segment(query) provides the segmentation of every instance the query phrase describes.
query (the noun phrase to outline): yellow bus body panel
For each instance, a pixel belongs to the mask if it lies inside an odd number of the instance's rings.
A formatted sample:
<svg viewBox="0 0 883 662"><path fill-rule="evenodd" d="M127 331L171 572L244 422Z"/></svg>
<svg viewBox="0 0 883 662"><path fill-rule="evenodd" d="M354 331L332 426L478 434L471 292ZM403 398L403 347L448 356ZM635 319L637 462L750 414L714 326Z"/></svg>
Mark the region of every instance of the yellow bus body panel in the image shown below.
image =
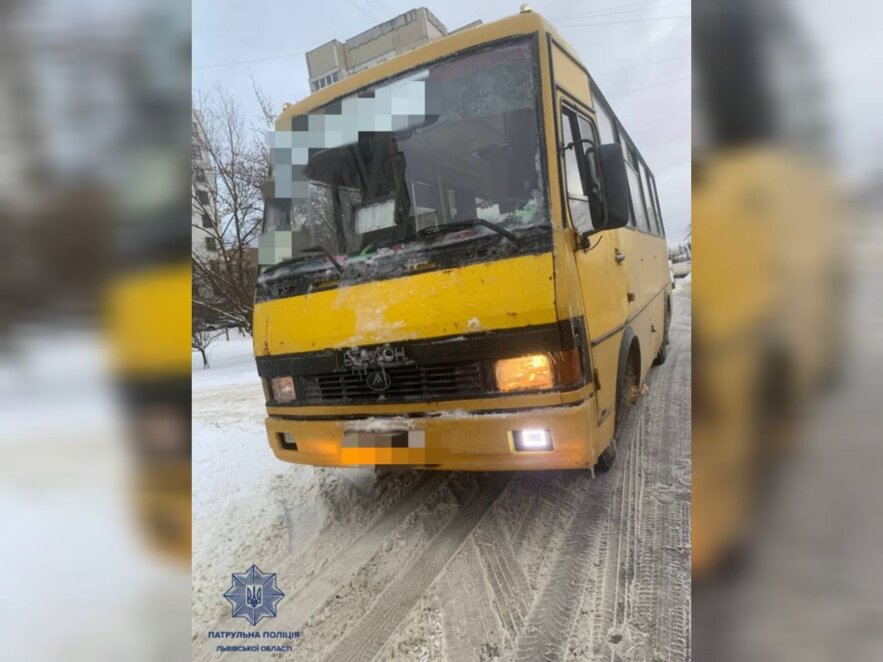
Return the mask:
<svg viewBox="0 0 883 662"><path fill-rule="evenodd" d="M485 331L523 327L555 322L553 270L551 253L520 257L360 284L293 297L257 303L254 312L254 348L257 356L274 355L447 336Z"/></svg>
<svg viewBox="0 0 883 662"><path fill-rule="evenodd" d="M157 266L119 276L112 283L108 296L107 314L110 343L114 371L122 378L146 379L186 374L191 372L191 351L186 342L191 333L191 268L188 262Z"/></svg>
<svg viewBox="0 0 883 662"><path fill-rule="evenodd" d="M110 285L106 300L106 324L114 377L122 385L143 383L166 384L190 380L191 351L187 343L191 333L191 266L187 260L177 263L152 265L116 276ZM132 499L142 534L151 549L174 561L188 564L191 555L191 464L188 447L186 453L177 456L152 458L140 453L134 453ZM151 410L142 406L131 406L125 410L132 435L140 418ZM186 430L190 421L183 421Z"/></svg>
<svg viewBox="0 0 883 662"><path fill-rule="evenodd" d="M718 570L734 550L750 536L752 521L762 504L759 479L765 466L786 451L799 422L793 413L777 423L782 427L773 444L760 433L769 412L762 412L765 373L772 349L784 353L789 375L781 382L788 385L795 405L807 403L843 338L836 330L843 317L841 292L837 290L843 240L841 235L845 212L840 208L831 178L805 159L773 147L754 147L720 153L704 164L700 184L693 187L693 291L694 395L692 445L692 500L691 523L693 576L698 580Z"/></svg>
<svg viewBox="0 0 883 662"><path fill-rule="evenodd" d="M447 418L435 417L386 421L387 426L399 424L402 429L419 429L425 433L425 448L348 448L342 444L349 422L340 420L292 420L268 416L266 423L270 447L278 458L286 461L329 466L410 465L430 469L468 471L582 468L593 465L603 449L597 439L592 419L591 398L576 406L529 409L496 414L465 414ZM537 452L515 452L512 442L511 430L537 427L549 429L553 443L553 450ZM297 450L284 449L279 440L280 433L291 433L297 441Z"/></svg>

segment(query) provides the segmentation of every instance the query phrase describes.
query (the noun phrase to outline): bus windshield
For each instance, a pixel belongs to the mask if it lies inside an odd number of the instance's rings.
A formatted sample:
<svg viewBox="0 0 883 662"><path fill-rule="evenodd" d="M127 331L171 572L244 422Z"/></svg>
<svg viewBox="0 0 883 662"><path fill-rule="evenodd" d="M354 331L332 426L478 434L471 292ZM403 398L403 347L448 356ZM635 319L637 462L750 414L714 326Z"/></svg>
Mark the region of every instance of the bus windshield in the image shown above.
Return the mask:
<svg viewBox="0 0 883 662"><path fill-rule="evenodd" d="M492 244L495 252L517 251L538 241L552 242L540 154L537 71L532 41L519 39L432 64L293 118L290 130L272 133L273 176L268 185L263 228L259 246L259 261L265 273L310 270L369 263L397 267L396 255L412 260L416 255L461 246L466 254L475 244Z"/></svg>

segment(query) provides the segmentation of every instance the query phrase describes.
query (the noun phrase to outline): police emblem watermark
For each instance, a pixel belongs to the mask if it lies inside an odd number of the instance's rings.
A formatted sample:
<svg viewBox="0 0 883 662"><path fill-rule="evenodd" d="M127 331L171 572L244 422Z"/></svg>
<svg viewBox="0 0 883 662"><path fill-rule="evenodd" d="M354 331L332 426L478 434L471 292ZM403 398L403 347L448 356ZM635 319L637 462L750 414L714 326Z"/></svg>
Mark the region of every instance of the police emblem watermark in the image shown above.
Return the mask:
<svg viewBox="0 0 883 662"><path fill-rule="evenodd" d="M254 563L245 573L233 573L231 586L223 596L232 604L232 618L245 618L253 626L257 625L263 618L275 618L277 614L276 608L278 603L285 595L276 585L276 573L263 573Z"/></svg>

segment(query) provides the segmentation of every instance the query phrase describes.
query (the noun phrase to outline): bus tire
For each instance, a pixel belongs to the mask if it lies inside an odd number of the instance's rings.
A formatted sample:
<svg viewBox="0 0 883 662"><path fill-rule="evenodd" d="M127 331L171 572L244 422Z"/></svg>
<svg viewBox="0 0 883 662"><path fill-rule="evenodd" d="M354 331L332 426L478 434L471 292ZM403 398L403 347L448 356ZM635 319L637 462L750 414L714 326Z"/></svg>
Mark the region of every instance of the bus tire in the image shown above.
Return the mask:
<svg viewBox="0 0 883 662"><path fill-rule="evenodd" d="M666 295L665 300L664 323L664 328L663 339L658 352L652 364L656 366L664 364L667 358L667 348L669 344L669 332L671 320L670 303L669 297Z"/></svg>
<svg viewBox="0 0 883 662"><path fill-rule="evenodd" d="M664 364L667 358L667 344L663 341L655 358L652 365L657 366Z"/></svg>
<svg viewBox="0 0 883 662"><path fill-rule="evenodd" d="M639 343L631 328L627 328L623 336L620 352L615 399L615 417L614 438L619 437L627 419L629 412L638 399L640 392L640 383L641 363Z"/></svg>
<svg viewBox="0 0 883 662"><path fill-rule="evenodd" d="M616 447L614 442L612 439L611 442L598 458L594 468L595 473L603 473L609 470L613 465L616 459Z"/></svg>

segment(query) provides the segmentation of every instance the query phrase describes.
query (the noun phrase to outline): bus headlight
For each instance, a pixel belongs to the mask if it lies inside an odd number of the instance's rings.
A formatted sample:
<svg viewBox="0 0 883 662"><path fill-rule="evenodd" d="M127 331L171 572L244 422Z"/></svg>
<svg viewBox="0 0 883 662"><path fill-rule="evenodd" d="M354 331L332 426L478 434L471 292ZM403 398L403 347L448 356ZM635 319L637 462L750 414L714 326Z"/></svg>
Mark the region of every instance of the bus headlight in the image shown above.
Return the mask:
<svg viewBox="0 0 883 662"><path fill-rule="evenodd" d="M295 390L293 378L288 375L283 377L275 377L270 380L270 386L273 400L277 402L290 402L295 400Z"/></svg>
<svg viewBox="0 0 883 662"><path fill-rule="evenodd" d="M548 354L534 354L514 358L495 361L495 374L498 389L503 392L514 391L548 389L553 387L555 383L551 358Z"/></svg>

